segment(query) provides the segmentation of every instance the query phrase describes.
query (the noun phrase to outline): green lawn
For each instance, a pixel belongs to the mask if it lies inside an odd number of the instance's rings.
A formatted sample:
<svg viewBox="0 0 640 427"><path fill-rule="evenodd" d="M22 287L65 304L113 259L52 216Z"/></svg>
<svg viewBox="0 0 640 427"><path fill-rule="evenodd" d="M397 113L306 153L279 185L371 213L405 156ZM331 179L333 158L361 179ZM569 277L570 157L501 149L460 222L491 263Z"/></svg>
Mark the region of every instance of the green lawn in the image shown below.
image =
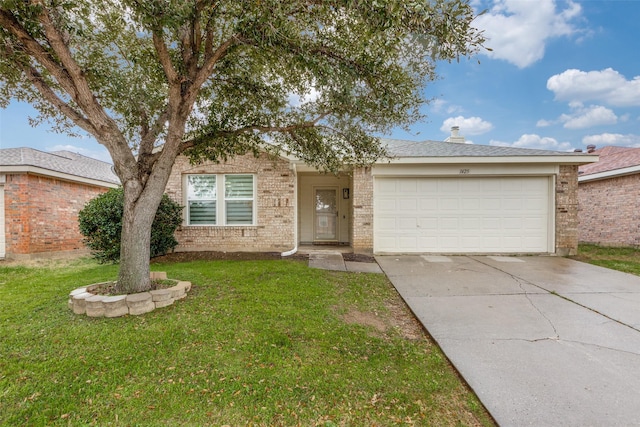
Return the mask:
<svg viewBox="0 0 640 427"><path fill-rule="evenodd" d="M640 248L618 247L606 247L589 244L581 244L579 247L578 255L571 258L581 261L637 275L640 275Z"/></svg>
<svg viewBox="0 0 640 427"><path fill-rule="evenodd" d="M309 269L305 263L294 261L200 261L152 265L153 271L167 271L169 277L192 281L193 287L187 298L143 316L130 316L114 319L95 319L74 315L67 307L67 294L76 287L116 278L117 267L86 260L29 267L0 264L0 425L172 425L367 426L380 425L492 425L492 421L471 391L464 385L438 348L417 328L396 293L383 275L330 272Z"/></svg>

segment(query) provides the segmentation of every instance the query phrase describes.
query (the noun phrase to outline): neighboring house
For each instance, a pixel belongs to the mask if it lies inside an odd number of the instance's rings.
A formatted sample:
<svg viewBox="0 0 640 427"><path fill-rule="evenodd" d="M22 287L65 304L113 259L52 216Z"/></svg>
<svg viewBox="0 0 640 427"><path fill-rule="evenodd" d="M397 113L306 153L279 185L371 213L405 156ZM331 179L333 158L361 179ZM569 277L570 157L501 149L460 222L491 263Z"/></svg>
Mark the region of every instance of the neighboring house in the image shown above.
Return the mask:
<svg viewBox="0 0 640 427"><path fill-rule="evenodd" d="M592 152L599 155L599 163L584 165L579 168L579 218L580 222L579 237L580 242L599 244L606 246L629 246L640 247L640 148L633 148L608 146Z"/></svg>
<svg viewBox="0 0 640 427"><path fill-rule="evenodd" d="M0 258L25 259L44 256L48 257L73 254L86 252L78 226L78 213L89 200L108 190L119 185L119 181L110 164L67 151L43 152L29 148L0 149Z"/></svg>
<svg viewBox="0 0 640 427"><path fill-rule="evenodd" d="M178 251L272 251L292 253L302 244L333 244L348 245L356 252L382 254L388 253L499 254L534 253L566 255L576 253L578 241L578 165L598 161L595 155L458 143L462 138L455 133L449 142L383 140L393 157L381 160L371 167L357 169L337 176L321 173L296 159L262 157L257 159L250 155L238 156L220 164L211 162L193 166L184 156L177 159L167 186L167 193L184 207L184 223L177 231Z"/></svg>

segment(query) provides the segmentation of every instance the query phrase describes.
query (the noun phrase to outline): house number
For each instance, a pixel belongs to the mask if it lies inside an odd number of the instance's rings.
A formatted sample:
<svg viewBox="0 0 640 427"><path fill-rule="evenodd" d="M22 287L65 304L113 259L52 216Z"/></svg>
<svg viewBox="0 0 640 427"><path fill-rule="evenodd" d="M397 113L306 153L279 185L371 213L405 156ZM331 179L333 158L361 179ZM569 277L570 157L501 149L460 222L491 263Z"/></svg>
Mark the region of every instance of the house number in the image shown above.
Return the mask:
<svg viewBox="0 0 640 427"><path fill-rule="evenodd" d="M469 174L470 170L468 169L460 169L460 172L458 173L463 174Z"/></svg>

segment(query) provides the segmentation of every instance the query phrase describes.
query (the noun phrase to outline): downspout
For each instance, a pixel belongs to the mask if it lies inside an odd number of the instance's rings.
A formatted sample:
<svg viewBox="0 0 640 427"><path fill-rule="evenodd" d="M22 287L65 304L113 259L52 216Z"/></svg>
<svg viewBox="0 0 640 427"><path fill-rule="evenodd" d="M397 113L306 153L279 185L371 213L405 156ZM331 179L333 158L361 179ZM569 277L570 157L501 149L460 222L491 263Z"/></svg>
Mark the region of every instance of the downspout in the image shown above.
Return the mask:
<svg viewBox="0 0 640 427"><path fill-rule="evenodd" d="M294 194L294 248L288 251L280 253L283 258L284 257L290 256L294 254L298 251L298 188L297 175L296 164L292 162L292 169L293 175L295 179Z"/></svg>

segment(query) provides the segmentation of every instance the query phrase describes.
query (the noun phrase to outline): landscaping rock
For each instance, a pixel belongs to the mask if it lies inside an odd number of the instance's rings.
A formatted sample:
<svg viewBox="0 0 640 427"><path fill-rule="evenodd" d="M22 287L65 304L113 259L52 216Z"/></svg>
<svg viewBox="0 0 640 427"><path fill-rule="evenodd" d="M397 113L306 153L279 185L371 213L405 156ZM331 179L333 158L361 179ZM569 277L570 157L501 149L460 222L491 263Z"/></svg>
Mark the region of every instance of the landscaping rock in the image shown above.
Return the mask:
<svg viewBox="0 0 640 427"><path fill-rule="evenodd" d="M170 288L167 289L171 291L172 298L175 300L181 299L185 297L186 297L186 289L185 282L178 282L178 284Z"/></svg>
<svg viewBox="0 0 640 427"><path fill-rule="evenodd" d="M167 279L167 275L166 272L150 272L150 276L151 280L165 280Z"/></svg>
<svg viewBox="0 0 640 427"><path fill-rule="evenodd" d="M185 281L179 281L178 284L183 284L185 287L185 291L188 292L191 290L191 282Z"/></svg>
<svg viewBox="0 0 640 427"><path fill-rule="evenodd" d="M153 303L151 293L147 292L142 292L144 293L139 293L127 295L126 298L127 305L129 308L129 314L134 315L138 315L146 313L155 310L155 304Z"/></svg>
<svg viewBox="0 0 640 427"><path fill-rule="evenodd" d="M156 308L164 307L173 304L172 291L169 289L160 289L158 290L154 290L150 291L154 303Z"/></svg>
<svg viewBox="0 0 640 427"><path fill-rule="evenodd" d="M111 296L105 297L103 301L104 309L104 316L110 318L115 317L119 317L125 315L129 313L129 308L126 301L127 295L118 295L116 296Z"/></svg>
<svg viewBox="0 0 640 427"><path fill-rule="evenodd" d="M178 281L174 287L133 294L111 296L98 293L104 292L109 288L102 286L113 282L99 283L76 289L69 293L68 307L76 314L85 314L91 317L119 317L127 314L138 315L150 312L157 308L165 307L172 304L176 300L184 298L191 287L191 282L183 281ZM167 280L166 272L151 272L151 280Z"/></svg>
<svg viewBox="0 0 640 427"><path fill-rule="evenodd" d="M99 295L93 295L93 296L85 299L85 303L86 315L90 317L103 317L105 313L103 302L105 296Z"/></svg>
<svg viewBox="0 0 640 427"><path fill-rule="evenodd" d="M87 292L83 292L73 296L72 298L73 302L73 310L75 314L86 314L86 304L85 300L95 295Z"/></svg>

